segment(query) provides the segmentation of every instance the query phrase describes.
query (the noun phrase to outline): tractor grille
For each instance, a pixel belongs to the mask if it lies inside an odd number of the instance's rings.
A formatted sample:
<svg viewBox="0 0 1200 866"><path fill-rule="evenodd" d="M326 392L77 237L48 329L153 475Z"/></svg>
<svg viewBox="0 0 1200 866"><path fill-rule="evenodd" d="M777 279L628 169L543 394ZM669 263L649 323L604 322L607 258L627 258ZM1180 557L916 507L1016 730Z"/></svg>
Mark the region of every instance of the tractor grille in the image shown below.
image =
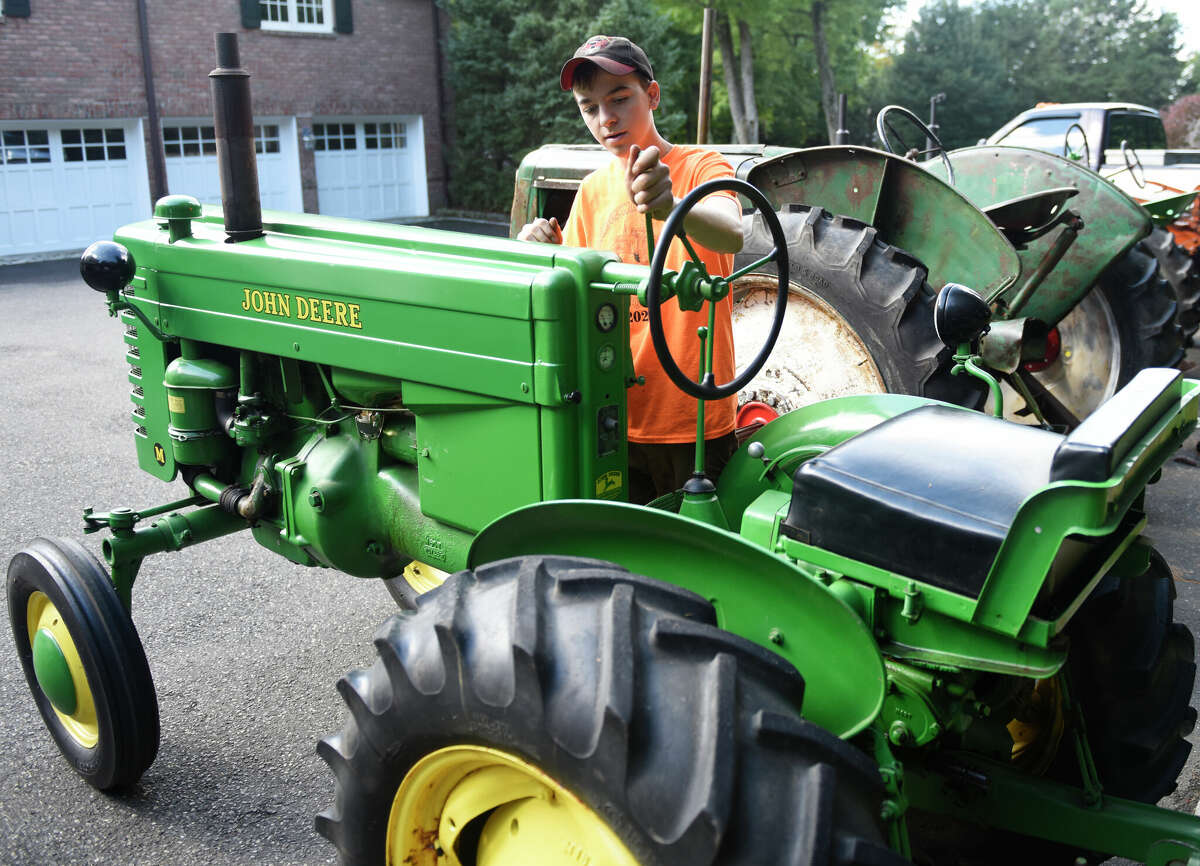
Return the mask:
<svg viewBox="0 0 1200 866"><path fill-rule="evenodd" d="M131 366L130 371L130 376L141 380L142 374L142 368L135 366Z"/></svg>

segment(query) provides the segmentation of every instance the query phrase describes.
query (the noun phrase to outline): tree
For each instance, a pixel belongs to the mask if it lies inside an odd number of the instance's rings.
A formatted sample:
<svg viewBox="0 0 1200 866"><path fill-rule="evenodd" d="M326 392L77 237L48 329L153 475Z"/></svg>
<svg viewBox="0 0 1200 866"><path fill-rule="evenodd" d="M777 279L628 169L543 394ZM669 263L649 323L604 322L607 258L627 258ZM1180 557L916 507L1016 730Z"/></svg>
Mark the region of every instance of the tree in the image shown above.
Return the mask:
<svg viewBox="0 0 1200 866"><path fill-rule="evenodd" d="M450 153L450 195L453 206L475 211L506 212L512 197L514 173L525 153L545 143L583 143L591 140L570 97L558 88L558 68L587 37L599 33L627 35L644 48L651 58L663 86L663 104L656 119L660 129L669 138L683 134L688 120L688 106L694 106L699 59L688 34L666 17L629 0L606 0L597 8L594 3L575 0L442 0L450 18L446 49L454 98L455 142Z"/></svg>
<svg viewBox="0 0 1200 866"><path fill-rule="evenodd" d="M924 7L904 41L903 51L889 63L880 64L878 91L889 101L902 102L922 116L925 102L938 91L948 94L944 108L939 114L943 141L950 147L968 145L988 135L1021 110L1043 101L1121 100L1156 105L1166 102L1180 77L1182 63L1176 58L1178 21L1174 14L1153 15L1137 0L993 0L974 6L962 6L955 0L935 0Z"/></svg>
<svg viewBox="0 0 1200 866"><path fill-rule="evenodd" d="M1200 148L1200 93L1194 93L1183 97L1162 110L1162 116L1169 148Z"/></svg>

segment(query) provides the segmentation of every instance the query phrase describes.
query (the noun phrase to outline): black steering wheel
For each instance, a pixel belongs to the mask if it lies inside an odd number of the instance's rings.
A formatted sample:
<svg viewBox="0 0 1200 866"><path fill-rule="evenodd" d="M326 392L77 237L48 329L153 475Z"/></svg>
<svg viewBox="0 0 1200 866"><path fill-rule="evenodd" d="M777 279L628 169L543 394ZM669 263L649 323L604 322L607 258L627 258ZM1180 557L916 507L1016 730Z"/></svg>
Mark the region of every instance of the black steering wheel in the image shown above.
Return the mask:
<svg viewBox="0 0 1200 866"><path fill-rule="evenodd" d="M885 150L914 161L919 157L940 156L946 168L948 184L955 186L954 170L945 147L937 136L912 112L906 108L895 104L886 106L879 111L876 118L876 132ZM894 114L903 117L916 126L918 131L924 135L927 141L933 143L933 147L924 149L915 147L909 147L890 121L890 116ZM888 135L889 131L900 147L896 147Z"/></svg>
<svg viewBox="0 0 1200 866"><path fill-rule="evenodd" d="M1090 149L1085 131L1079 123L1073 123L1068 128L1064 136L1063 149L1062 156L1067 159L1078 160L1080 150L1071 144L1071 139L1072 132L1078 131L1081 141L1083 164L1090 168Z"/></svg>
<svg viewBox="0 0 1200 866"><path fill-rule="evenodd" d="M1127 140L1122 140L1120 149L1125 162L1126 168L1130 173L1136 185L1140 188L1145 188L1146 184L1144 169L1139 157L1135 150L1127 144Z"/></svg>
<svg viewBox="0 0 1200 866"><path fill-rule="evenodd" d="M778 217L768 200L757 188L746 182L731 177L718 179L701 184L685 196L668 217L655 249L645 294L649 330L657 358L673 383L690 396L711 400L724 398L736 393L754 378L768 358L778 338L787 306L789 287L789 271L786 239ZM700 381L692 380L681 371L672 355L664 333L662 317L662 279L667 253L675 237L683 238L689 255L705 281L710 278L704 265L687 241L683 227L685 217L700 200L711 194L723 190L732 190L748 198L763 218L771 234L774 247L769 254L724 279L727 284L769 262L774 262L778 275L778 291L773 322L770 334L756 357L732 382L717 384L711 371Z"/></svg>

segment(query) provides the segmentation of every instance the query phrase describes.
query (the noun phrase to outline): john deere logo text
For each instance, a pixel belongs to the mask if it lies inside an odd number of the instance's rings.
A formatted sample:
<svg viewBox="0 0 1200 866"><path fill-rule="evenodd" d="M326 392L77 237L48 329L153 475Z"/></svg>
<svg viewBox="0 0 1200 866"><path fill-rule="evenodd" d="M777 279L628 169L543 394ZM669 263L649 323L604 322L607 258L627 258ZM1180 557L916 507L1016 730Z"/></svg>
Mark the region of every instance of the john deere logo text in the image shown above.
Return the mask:
<svg viewBox="0 0 1200 866"><path fill-rule="evenodd" d="M356 329L362 329L359 304L336 301L309 296L295 295L274 291L245 288L241 309L284 318L292 318Z"/></svg>

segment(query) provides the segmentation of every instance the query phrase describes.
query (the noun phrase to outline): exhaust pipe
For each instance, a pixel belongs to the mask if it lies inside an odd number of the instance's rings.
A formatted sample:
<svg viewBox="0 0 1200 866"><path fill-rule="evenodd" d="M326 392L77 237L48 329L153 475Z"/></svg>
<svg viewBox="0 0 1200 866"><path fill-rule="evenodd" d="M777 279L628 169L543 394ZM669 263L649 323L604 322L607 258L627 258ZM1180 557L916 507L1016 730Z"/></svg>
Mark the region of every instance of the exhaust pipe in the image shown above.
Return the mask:
<svg viewBox="0 0 1200 866"><path fill-rule="evenodd" d="M215 133L227 243L235 243L263 236L262 219L255 150L252 110L248 72L241 67L236 33L216 33L215 37L217 68L209 73L214 109Z"/></svg>

